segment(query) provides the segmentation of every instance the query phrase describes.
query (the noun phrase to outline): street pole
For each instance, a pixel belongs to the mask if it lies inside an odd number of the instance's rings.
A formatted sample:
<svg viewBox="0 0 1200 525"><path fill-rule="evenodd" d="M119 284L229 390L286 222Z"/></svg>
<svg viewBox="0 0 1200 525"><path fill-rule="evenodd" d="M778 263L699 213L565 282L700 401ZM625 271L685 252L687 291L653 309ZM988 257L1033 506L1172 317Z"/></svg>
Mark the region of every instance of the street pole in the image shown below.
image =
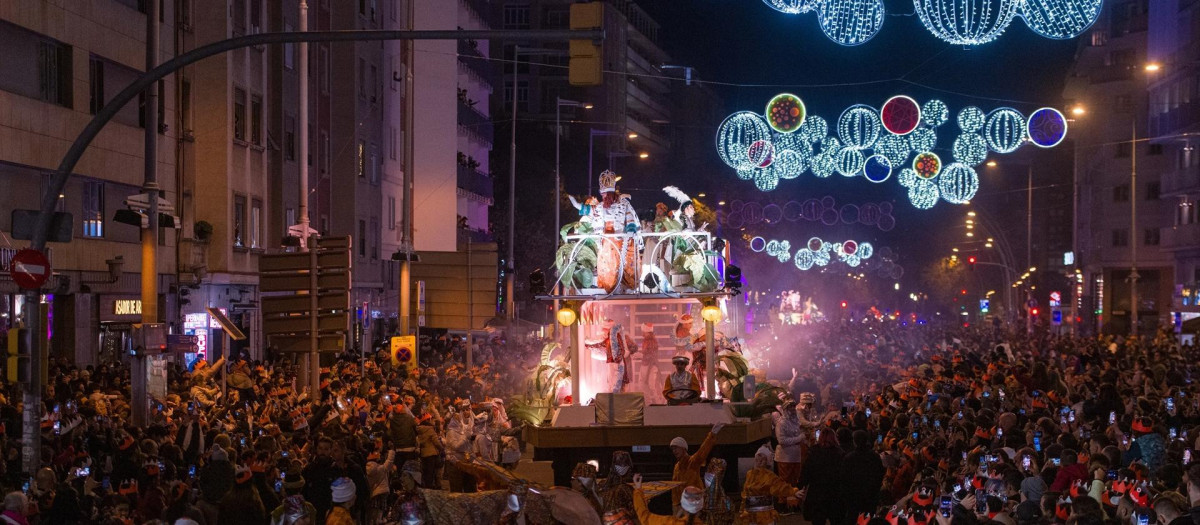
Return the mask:
<svg viewBox="0 0 1200 525"><path fill-rule="evenodd" d="M157 137L159 125L158 104L158 87L161 82L155 82L145 90L144 119L144 193L148 196L147 227L141 230L141 323L146 324L158 323L158 294L157 249L159 233L159 218L158 211L159 187L157 181ZM131 423L136 426L144 426L147 422L149 403L147 395L146 358L138 353L131 368ZM161 4L157 2L148 2L146 17L146 45L145 68L148 72L158 65L160 30L159 23Z"/></svg>
<svg viewBox="0 0 1200 525"><path fill-rule="evenodd" d="M552 261L556 259L561 240L560 234L561 226L561 176L560 172L561 166L561 108L563 104L563 99L556 97L555 156L555 187L553 208L555 217L555 226L552 234L555 240L555 249L553 253ZM552 340L558 341L559 329L560 325L556 322L551 322ZM559 301L556 297L553 302L553 312L557 313L559 306ZM558 294L559 284L557 279L552 291L557 298Z"/></svg>
<svg viewBox="0 0 1200 525"><path fill-rule="evenodd" d="M521 46L514 46L510 124L510 160L508 201L508 240L506 266L506 309L506 347L510 352L513 347L513 321L515 317L515 299L514 295L515 285L515 190L516 155L517 151L516 141L518 108L519 62Z"/></svg>
<svg viewBox="0 0 1200 525"><path fill-rule="evenodd" d="M28 371L28 387L24 393L24 408L22 420L22 464L25 474L32 475L41 467L41 439L40 424L44 409L42 395L45 378L42 373L41 363L47 359L42 346L45 341L45 329L42 325L43 320L40 306L41 294L40 290L26 290L24 294L24 310L29 352L29 360L26 364Z"/></svg>
<svg viewBox="0 0 1200 525"><path fill-rule="evenodd" d="M318 316L319 308L315 271L317 267L315 249L316 235L310 234L311 224L309 205L310 194L309 183L309 157L310 153L309 114L309 46L305 41L298 45L299 59L298 113L299 117L299 155L300 159L298 212L301 229L298 234L301 252L310 252L310 267L314 275L310 276L310 289L314 292L310 298L310 346L307 355L301 358L301 376L308 378L311 395L319 396L320 381ZM299 0L299 32L304 33L308 31L309 18L307 0Z"/></svg>
<svg viewBox="0 0 1200 525"><path fill-rule="evenodd" d="M593 162L595 129L589 129L589 144L588 167L588 172L586 176L588 183L588 190L586 196L588 197L592 196L592 182L594 175L594 166Z"/></svg>
<svg viewBox="0 0 1200 525"><path fill-rule="evenodd" d="M415 154L414 149L415 139L414 126L415 94L414 72L415 68L415 47L413 41L404 42L405 61L407 65L404 81L405 85L404 133L402 214L403 218L401 249L406 256L400 261L398 320L399 335L408 335L411 324L410 318L411 302L411 263L414 247L413 198L415 174L414 165ZM415 28L415 2L408 1L407 29L411 31ZM473 301L468 297L468 310L472 307Z"/></svg>
<svg viewBox="0 0 1200 525"><path fill-rule="evenodd" d="M1080 262L1081 256L1078 246L1079 194L1079 142L1077 138L1073 142L1073 176L1072 210L1073 214L1072 221L1072 243L1073 265L1078 270L1081 266ZM1070 294L1071 300L1071 324L1070 335L1075 336L1078 332L1079 317L1078 305L1081 300L1081 294L1077 293L1081 289L1077 277L1078 273L1069 273L1068 275L1072 290Z"/></svg>
<svg viewBox="0 0 1200 525"><path fill-rule="evenodd" d="M1032 208L1033 204L1032 167L1032 162L1027 167L1027 234L1026 269L1033 267L1032 260L1032 223L1033 215ZM1026 324L1027 333L1033 333L1033 323L1032 309L1030 309L1026 316L1027 320ZM1028 306L1032 297L1032 293L1027 282L1026 289L1026 306ZM1033 277L1031 274L1030 280L1031 282Z"/></svg>
<svg viewBox="0 0 1200 525"><path fill-rule="evenodd" d="M717 398L716 384L715 379L715 370L717 366L716 360L715 343L715 324L711 321L705 320L705 357L706 361L705 374L705 388L708 394L708 399L712 400Z"/></svg>
<svg viewBox="0 0 1200 525"><path fill-rule="evenodd" d="M1138 247L1137 206L1137 175L1136 150L1137 144L1136 121L1136 115L1132 121L1131 148L1131 184L1130 188L1131 216L1131 227L1129 237L1131 249L1131 270L1129 278L1130 286L1131 337L1138 337L1139 309L1137 283L1140 277L1137 268Z"/></svg>

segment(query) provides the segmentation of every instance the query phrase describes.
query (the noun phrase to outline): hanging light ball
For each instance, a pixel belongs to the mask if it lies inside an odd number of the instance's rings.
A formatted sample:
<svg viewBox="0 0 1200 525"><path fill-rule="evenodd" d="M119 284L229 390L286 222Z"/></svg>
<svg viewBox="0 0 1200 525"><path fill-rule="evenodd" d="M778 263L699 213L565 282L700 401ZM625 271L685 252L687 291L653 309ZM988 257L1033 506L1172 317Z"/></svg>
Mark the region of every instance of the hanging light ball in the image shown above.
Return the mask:
<svg viewBox="0 0 1200 525"><path fill-rule="evenodd" d="M766 121L760 116L752 112L743 111L735 113L726 118L718 128L717 139L716 143L719 156L723 162L735 169L752 168L759 164L751 160L748 153L752 145L760 141L769 140L771 130Z"/></svg>
<svg viewBox="0 0 1200 525"><path fill-rule="evenodd" d="M796 267L801 270L809 270L814 265L814 255L812 251L806 248L802 248L795 253L793 261Z"/></svg>
<svg viewBox="0 0 1200 525"><path fill-rule="evenodd" d="M912 187L920 178L914 170L910 168L902 168L897 177L897 182L903 187Z"/></svg>
<svg viewBox="0 0 1200 525"><path fill-rule="evenodd" d="M932 99L925 104L922 108L922 119L927 126L936 127L940 126L948 120L949 112L947 105L940 100Z"/></svg>
<svg viewBox="0 0 1200 525"><path fill-rule="evenodd" d="M752 180L756 177L756 173L759 169L752 166L745 168L738 168L736 171L737 177L741 180Z"/></svg>
<svg viewBox="0 0 1200 525"><path fill-rule="evenodd" d="M929 152L925 152L915 156L912 167L918 178L927 180L932 179L938 175L942 168L942 164L941 160L935 153Z"/></svg>
<svg viewBox="0 0 1200 525"><path fill-rule="evenodd" d="M977 166L986 160L988 152L988 148L987 143L983 136L976 133L965 133L956 138L954 143L952 152L955 160L969 166Z"/></svg>
<svg viewBox="0 0 1200 525"><path fill-rule="evenodd" d="M930 180L918 180L914 185L908 188L908 197L915 208L924 210L931 209L937 202L939 198L939 192L937 184Z"/></svg>
<svg viewBox="0 0 1200 525"><path fill-rule="evenodd" d="M911 150L916 152L929 151L933 150L936 146L937 139L937 135L933 128L923 127L911 132L907 137Z"/></svg>
<svg viewBox="0 0 1200 525"><path fill-rule="evenodd" d="M1038 147L1049 148L1056 146L1064 140L1067 134L1067 121L1063 114L1056 109L1047 107L1036 110L1029 117L1027 125L1027 133L1030 141Z"/></svg>
<svg viewBox="0 0 1200 525"><path fill-rule="evenodd" d="M843 177L854 177L863 169L864 163L864 157L861 151L848 147L842 149L838 155L838 161L837 170Z"/></svg>
<svg viewBox="0 0 1200 525"><path fill-rule="evenodd" d="M880 117L883 127L889 132L896 135L906 135L916 129L921 122L921 107L915 100L910 97L902 95L897 95L887 100L880 109Z"/></svg>
<svg viewBox="0 0 1200 525"><path fill-rule="evenodd" d="M826 178L830 176L837 170L838 162L833 154L825 153L821 153L813 157L810 168L813 175L819 178Z"/></svg>
<svg viewBox="0 0 1200 525"><path fill-rule="evenodd" d="M985 123L986 116L982 110L977 107L970 106L961 110L958 116L958 125L963 132L976 132L982 129Z"/></svg>
<svg viewBox="0 0 1200 525"><path fill-rule="evenodd" d="M792 133L798 130L804 122L806 115L806 109L802 100L795 95L784 93L776 96L770 100L766 108L766 116L769 127L781 133Z"/></svg>
<svg viewBox="0 0 1200 525"><path fill-rule="evenodd" d="M945 167L938 178L938 188L942 199L953 204L966 204L974 197L979 188L979 178L974 169L962 163L952 163Z"/></svg>
<svg viewBox="0 0 1200 525"><path fill-rule="evenodd" d="M892 166L898 166L903 165L908 158L912 151L908 139L903 136L886 134L877 140L873 150L877 154L884 156Z"/></svg>
<svg viewBox="0 0 1200 525"><path fill-rule="evenodd" d="M914 0L916 11L923 25L936 37L955 45L978 45L993 41L1010 25L1021 5L1021 0Z"/></svg>
<svg viewBox="0 0 1200 525"><path fill-rule="evenodd" d="M798 14L807 13L813 9L811 0L763 0L765 4L778 11L788 14Z"/></svg>
<svg viewBox="0 0 1200 525"><path fill-rule="evenodd" d="M984 135L987 140L989 148L996 152L1005 154L1010 153L1018 149L1024 141L1027 128L1027 124L1023 115L1015 109L1009 108L999 108L994 110L987 115L984 131Z"/></svg>
<svg viewBox="0 0 1200 525"><path fill-rule="evenodd" d="M879 154L875 154L868 158L864 161L863 171L864 177L871 182L876 183L881 183L886 181L891 176L892 170L892 165L886 156Z"/></svg>
<svg viewBox="0 0 1200 525"><path fill-rule="evenodd" d="M754 179L756 187L761 191L767 192L772 191L777 188L780 178L775 168L768 168L759 170Z"/></svg>
<svg viewBox="0 0 1200 525"><path fill-rule="evenodd" d="M768 140L760 140L753 143L748 149L747 156L754 165L759 168L765 168L771 165L774 160L774 144Z"/></svg>
<svg viewBox="0 0 1200 525"><path fill-rule="evenodd" d="M846 109L838 119L838 138L848 147L858 149L870 148L879 137L882 125L878 113L871 107L860 104Z"/></svg>
<svg viewBox="0 0 1200 525"><path fill-rule="evenodd" d="M1021 14L1028 27L1036 33L1047 38L1060 40L1075 38L1092 26L1098 18L1102 7L1102 0L1026 0L1022 3Z"/></svg>
<svg viewBox="0 0 1200 525"><path fill-rule="evenodd" d="M829 131L827 121L823 118L817 115L807 116L801 125L798 134L805 140L811 143L815 143L822 140L827 136Z"/></svg>
<svg viewBox="0 0 1200 525"><path fill-rule="evenodd" d="M779 152L776 156L773 167L780 179L789 180L794 179L800 176L808 167L808 157L801 153L802 150L787 149Z"/></svg>
<svg viewBox="0 0 1200 525"><path fill-rule="evenodd" d="M824 34L833 41L845 46L855 46L866 42L875 36L883 24L885 12L883 0L821 0L817 8L818 21Z"/></svg>

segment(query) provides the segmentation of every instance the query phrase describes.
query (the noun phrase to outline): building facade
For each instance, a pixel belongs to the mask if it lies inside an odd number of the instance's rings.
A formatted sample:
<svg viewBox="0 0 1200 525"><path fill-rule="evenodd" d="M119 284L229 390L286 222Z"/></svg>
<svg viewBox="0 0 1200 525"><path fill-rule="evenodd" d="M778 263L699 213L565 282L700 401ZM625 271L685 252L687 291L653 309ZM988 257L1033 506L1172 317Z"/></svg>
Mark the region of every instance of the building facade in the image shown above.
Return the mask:
<svg viewBox="0 0 1200 525"><path fill-rule="evenodd" d="M14 251L29 244L12 238L11 210L37 208L48 186L49 170L57 167L70 144L98 110L144 70L146 50L146 15L138 9L142 3L134 0L103 0L88 3L14 0L0 3L0 52L6 58L0 68L0 225L0 332L6 331L35 309L26 304L5 271ZM59 211L71 213L73 241L48 245L55 275L43 290L53 336L50 355L71 359L82 366L97 363L102 353L114 359L121 352L132 323L141 322L140 279L140 233L138 227L114 222L112 214L125 207L124 199L141 192L144 170L143 120L139 104L129 103L89 146L59 198ZM159 93L158 181L164 198L179 203L178 144L187 138L178 124L181 110L178 77L172 76L163 81ZM176 319L176 231L165 227L160 233L157 266L160 291L159 318ZM164 61L176 53L177 26L189 13L178 11L176 2L164 2L160 49Z"/></svg>
<svg viewBox="0 0 1200 525"><path fill-rule="evenodd" d="M1089 327L1105 333L1129 333L1132 308L1137 308L1141 334L1170 319L1172 291L1175 280L1175 260L1164 244L1163 229L1172 226L1175 205L1164 205L1164 175L1172 171L1173 162L1160 142L1146 139L1152 131L1148 125L1151 103L1146 91L1155 79L1155 72L1147 71L1148 43L1159 27L1149 24L1149 1L1137 0L1106 4L1097 23L1081 38L1075 63L1067 79L1064 95L1068 107L1079 107L1071 132L1075 148L1079 209L1076 227L1077 262L1083 279L1082 311L1090 320ZM1135 264L1138 272L1136 305L1130 303L1133 293L1129 277ZM1136 223L1131 219L1136 201ZM1135 168L1137 187L1132 186Z"/></svg>

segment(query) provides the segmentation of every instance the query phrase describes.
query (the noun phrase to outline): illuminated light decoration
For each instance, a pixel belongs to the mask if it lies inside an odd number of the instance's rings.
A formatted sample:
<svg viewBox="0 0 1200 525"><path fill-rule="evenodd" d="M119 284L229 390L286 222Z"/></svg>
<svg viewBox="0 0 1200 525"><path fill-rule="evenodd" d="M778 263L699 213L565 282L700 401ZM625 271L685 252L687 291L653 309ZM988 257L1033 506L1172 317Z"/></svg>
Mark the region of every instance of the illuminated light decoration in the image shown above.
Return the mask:
<svg viewBox="0 0 1200 525"><path fill-rule="evenodd" d="M947 105L940 100L932 99L923 106L921 110L922 121L929 126L934 127L940 126L948 120L949 112Z"/></svg>
<svg viewBox="0 0 1200 525"><path fill-rule="evenodd" d="M977 107L969 106L960 111L957 121L960 129L964 132L968 133L980 131L983 127L985 123L986 117L985 113Z"/></svg>
<svg viewBox="0 0 1200 525"><path fill-rule="evenodd" d="M800 150L805 149L811 151L811 144L798 133L773 133L770 139L774 146L777 153L786 149Z"/></svg>
<svg viewBox="0 0 1200 525"><path fill-rule="evenodd" d="M812 116L807 116L804 122L799 129L798 135L810 143L815 143L823 139L827 136L829 131L827 122L824 118L814 115Z"/></svg>
<svg viewBox="0 0 1200 525"><path fill-rule="evenodd" d="M920 128L907 135L907 137L911 151L917 152L932 151L936 146L937 136L935 131L931 128Z"/></svg>
<svg viewBox="0 0 1200 525"><path fill-rule="evenodd" d="M900 185L907 188L914 186L919 179L919 177L916 172L910 168L903 168L897 176L897 180Z"/></svg>
<svg viewBox="0 0 1200 525"><path fill-rule="evenodd" d="M931 209L938 201L940 196L938 188L936 183L930 180L918 179L913 185L908 188L908 196L910 201L914 207L924 210Z"/></svg>
<svg viewBox="0 0 1200 525"><path fill-rule="evenodd" d="M831 154L825 153L821 153L814 157L811 164L811 170L814 176L821 178L826 178L832 175L837 168L838 162Z"/></svg>
<svg viewBox="0 0 1200 525"><path fill-rule="evenodd" d="M881 183L886 181L891 176L892 170L892 165L886 156L880 154L876 154L866 159L862 170L865 178L874 183Z"/></svg>
<svg viewBox="0 0 1200 525"><path fill-rule="evenodd" d="M823 240L817 237L812 237L807 241L806 245L809 250L815 252L822 251L824 242Z"/></svg>
<svg viewBox="0 0 1200 525"><path fill-rule="evenodd" d="M774 147L773 143L767 140L760 140L755 142L748 148L747 155L751 163L760 168L765 168L771 165L774 160Z"/></svg>
<svg viewBox="0 0 1200 525"><path fill-rule="evenodd" d="M761 191L767 192L772 191L777 188L780 178L776 169L772 167L771 168L759 170L755 177L755 186Z"/></svg>
<svg viewBox="0 0 1200 525"><path fill-rule="evenodd" d="M1066 138L1068 126L1065 116L1054 108L1045 107L1037 110L1030 115L1027 125L1027 133L1030 140L1034 145L1044 148L1051 148L1061 143Z"/></svg>
<svg viewBox="0 0 1200 525"><path fill-rule="evenodd" d="M837 43L846 46L855 46L866 42L876 35L883 25L885 10L883 0L821 0L816 7L819 25L826 36Z"/></svg>
<svg viewBox="0 0 1200 525"><path fill-rule="evenodd" d="M775 204L770 204L763 207L763 221L769 224L782 222L783 217L783 211L781 207Z"/></svg>
<svg viewBox="0 0 1200 525"><path fill-rule="evenodd" d="M858 243L852 240L848 240L841 243L840 250L843 254L848 255L855 255L858 250Z"/></svg>
<svg viewBox="0 0 1200 525"><path fill-rule="evenodd" d="M879 116L873 108L859 104L846 109L838 119L838 137L847 148L866 149L871 147L879 137L882 125Z"/></svg>
<svg viewBox="0 0 1200 525"><path fill-rule="evenodd" d="M771 129L762 117L752 112L745 111L732 114L723 121L718 130L716 143L719 156L721 160L731 167L738 170L756 167L757 163L751 161L748 153L751 146L757 142L769 139Z"/></svg>
<svg viewBox="0 0 1200 525"><path fill-rule="evenodd" d="M1022 3L1021 14L1028 27L1036 33L1046 38L1062 40L1077 37L1094 24L1098 17L1102 6L1102 0L1026 0Z"/></svg>
<svg viewBox="0 0 1200 525"><path fill-rule="evenodd" d="M737 175L740 180L753 180L759 168L751 167L747 168L738 168L736 171Z"/></svg>
<svg viewBox="0 0 1200 525"><path fill-rule="evenodd" d="M1018 149L1024 141L1027 125L1024 116L1016 110L1011 108L998 108L989 113L987 117L984 132L989 148L998 153L1010 153Z"/></svg>
<svg viewBox="0 0 1200 525"><path fill-rule="evenodd" d="M979 45L993 41L1010 25L1022 4L1021 0L914 0L916 11L923 25L936 37L955 45Z"/></svg>
<svg viewBox="0 0 1200 525"><path fill-rule="evenodd" d="M751 250L756 253L761 253L766 249L767 241L762 237L755 237L750 240L749 246Z"/></svg>
<svg viewBox="0 0 1200 525"><path fill-rule="evenodd" d="M800 152L805 150L786 149L779 152L776 156L773 168L780 179L788 180L797 178L805 172L808 168L809 158Z"/></svg>
<svg viewBox="0 0 1200 525"><path fill-rule="evenodd" d="M888 160L891 166L899 166L903 165L910 155L912 151L908 139L902 136L886 134L877 140L873 150L875 153L883 156Z"/></svg>
<svg viewBox="0 0 1200 525"><path fill-rule="evenodd" d="M837 137L827 136L820 141L820 149L821 153L829 155L836 155L842 148L842 144Z"/></svg>
<svg viewBox="0 0 1200 525"><path fill-rule="evenodd" d="M917 155L914 159L912 167L917 177L927 180L934 178L939 174L942 168L942 164L941 160L935 153L929 152L925 152Z"/></svg>
<svg viewBox="0 0 1200 525"><path fill-rule="evenodd" d="M979 178L974 169L967 165L960 163L953 163L946 166L938 177L938 188L942 199L953 204L966 204L974 197L979 188Z"/></svg>
<svg viewBox="0 0 1200 525"><path fill-rule="evenodd" d="M856 256L847 256L841 260L850 267L853 268L858 267L861 263L861 259Z"/></svg>
<svg viewBox="0 0 1200 525"><path fill-rule="evenodd" d="M842 223L848 225L858 223L860 220L860 208L853 204L845 204L840 208L839 213Z"/></svg>
<svg viewBox="0 0 1200 525"><path fill-rule="evenodd" d="M812 2L808 0L763 0L766 5L778 11L788 14L800 14L810 12L813 8Z"/></svg>
<svg viewBox="0 0 1200 525"><path fill-rule="evenodd" d="M861 151L847 147L842 149L838 154L837 171L842 175L846 177L854 177L863 169L865 160Z"/></svg>
<svg viewBox="0 0 1200 525"><path fill-rule="evenodd" d="M778 254L777 253L777 258L781 263L785 263L789 261L791 257L791 253L790 242L786 240L780 242L780 250Z"/></svg>
<svg viewBox="0 0 1200 525"><path fill-rule="evenodd" d="M769 102L766 108L766 116L768 125L777 132L788 134L797 131L804 122L806 115L806 109L802 100L795 95L784 93L776 96Z"/></svg>
<svg viewBox="0 0 1200 525"><path fill-rule="evenodd" d="M765 252L768 256L774 257L778 255L780 248L779 241L775 240L772 240L766 243Z"/></svg>
<svg viewBox="0 0 1200 525"><path fill-rule="evenodd" d="M896 135L906 135L914 131L921 122L921 106L913 99L904 95L897 95L887 100L880 109L880 120L885 130Z"/></svg>
<svg viewBox="0 0 1200 525"><path fill-rule="evenodd" d="M801 270L809 270L814 264L814 253L810 250L806 248L801 248L803 249L797 250L793 258L796 267Z"/></svg>
<svg viewBox="0 0 1200 525"><path fill-rule="evenodd" d="M820 251L814 251L813 254L814 264L817 266L826 266L830 261L830 257L829 252L823 249Z"/></svg>
<svg viewBox="0 0 1200 525"><path fill-rule="evenodd" d="M976 166L982 163L987 159L988 149L987 143L983 136L976 133L964 133L955 140L952 151L954 159L969 166Z"/></svg>
<svg viewBox="0 0 1200 525"><path fill-rule="evenodd" d="M873 245L867 242L864 242L859 245L857 256L863 259L868 259L872 257L874 250Z"/></svg>

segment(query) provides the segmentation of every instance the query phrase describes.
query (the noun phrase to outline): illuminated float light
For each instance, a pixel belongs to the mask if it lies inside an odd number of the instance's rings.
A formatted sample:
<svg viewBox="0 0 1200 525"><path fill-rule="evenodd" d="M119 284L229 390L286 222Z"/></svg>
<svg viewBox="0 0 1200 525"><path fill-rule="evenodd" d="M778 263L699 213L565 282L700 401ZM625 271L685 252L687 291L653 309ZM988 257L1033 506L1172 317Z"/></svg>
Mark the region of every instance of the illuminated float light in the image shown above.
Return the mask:
<svg viewBox="0 0 1200 525"><path fill-rule="evenodd" d="M812 2L808 0L763 0L766 5L778 11L788 14L800 14L810 12L813 8Z"/></svg>
<svg viewBox="0 0 1200 525"><path fill-rule="evenodd" d="M777 132L788 134L793 133L800 129L806 117L806 109L802 100L795 95L784 93L776 96L768 103L765 114L768 125Z"/></svg>
<svg viewBox="0 0 1200 525"><path fill-rule="evenodd" d="M894 167L904 165L911 154L912 149L907 138L903 136L886 134L877 140L873 149L874 153L884 156L889 162L890 166Z"/></svg>
<svg viewBox="0 0 1200 525"><path fill-rule="evenodd" d="M880 118L883 128L894 135L906 135L915 130L922 121L920 105L913 98L903 95L897 95L887 100L880 109Z"/></svg>
<svg viewBox="0 0 1200 525"><path fill-rule="evenodd" d="M837 170L843 177L853 177L858 175L862 171L865 161L862 152L856 149L848 148L844 148L838 153L837 166Z"/></svg>

